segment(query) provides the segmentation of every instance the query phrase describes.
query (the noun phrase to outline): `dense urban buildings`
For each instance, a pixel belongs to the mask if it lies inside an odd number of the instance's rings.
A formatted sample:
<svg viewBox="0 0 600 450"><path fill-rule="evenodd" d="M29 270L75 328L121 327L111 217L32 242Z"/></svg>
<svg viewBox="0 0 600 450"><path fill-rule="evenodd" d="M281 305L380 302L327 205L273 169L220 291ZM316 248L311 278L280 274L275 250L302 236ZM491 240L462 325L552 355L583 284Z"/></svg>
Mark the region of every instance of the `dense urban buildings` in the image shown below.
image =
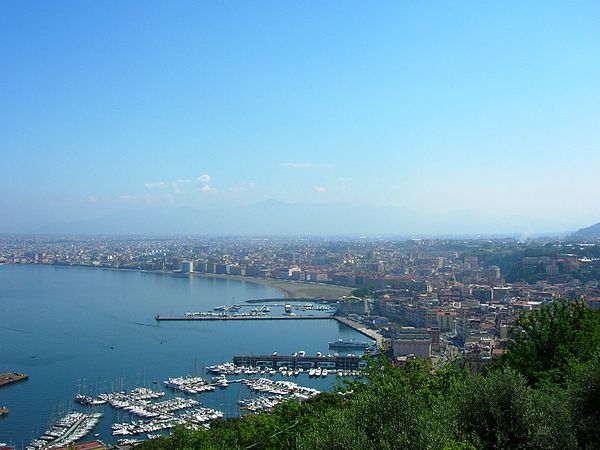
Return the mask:
<svg viewBox="0 0 600 450"><path fill-rule="evenodd" d="M434 357L434 361L455 357L459 352L465 355L474 371L505 351L510 331L519 312L533 310L560 297L583 297L591 307L600 307L600 245L592 242L532 240L524 243L513 239L434 239L400 240L377 238L345 239L255 238L156 238L6 236L0 239L0 263L27 264L43 264L170 272L219 276L235 276L301 283L342 285L354 288L354 295L330 300L337 301L337 314L344 315L378 330L388 340L389 350L399 364L409 358Z"/></svg>

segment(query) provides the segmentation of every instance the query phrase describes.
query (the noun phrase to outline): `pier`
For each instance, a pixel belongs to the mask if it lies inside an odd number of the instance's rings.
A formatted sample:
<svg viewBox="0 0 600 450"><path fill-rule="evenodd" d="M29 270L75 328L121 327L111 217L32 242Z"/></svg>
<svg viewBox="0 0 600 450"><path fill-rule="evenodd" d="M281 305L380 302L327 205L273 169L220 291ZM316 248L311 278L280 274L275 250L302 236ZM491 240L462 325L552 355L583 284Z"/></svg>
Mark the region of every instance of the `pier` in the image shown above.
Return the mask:
<svg viewBox="0 0 600 450"><path fill-rule="evenodd" d="M26 380L30 377L26 374L20 373L4 373L0 374L0 387L6 386L6 385L17 382Z"/></svg>
<svg viewBox="0 0 600 450"><path fill-rule="evenodd" d="M274 298L252 299L246 300L245 303L252 304L260 304L271 303L275 302L278 303L282 302L287 303L295 302L310 303L325 303L330 304L337 303L337 299L318 298L296 297L291 297L283 298Z"/></svg>
<svg viewBox="0 0 600 450"><path fill-rule="evenodd" d="M367 337L375 341L380 349L385 340L378 331L367 328L364 324L345 317L329 315L258 315L196 315L174 316L161 316L157 314L154 319L157 321L227 321L236 320L240 321L247 320L323 320L327 319L331 320L335 320L357 331Z"/></svg>
<svg viewBox="0 0 600 450"><path fill-rule="evenodd" d="M161 321L215 321L248 320L311 320L334 319L334 317L330 315L311 316L309 315L222 315L224 316L216 315L204 315L176 316L164 316L156 315L154 320Z"/></svg>
<svg viewBox="0 0 600 450"><path fill-rule="evenodd" d="M364 324L355 321L346 317L336 316L335 315L334 319L343 324L374 340L377 342L377 347L380 349L384 341L383 337L380 333L375 330L367 328Z"/></svg>
<svg viewBox="0 0 600 450"><path fill-rule="evenodd" d="M325 356L261 355L257 356L253 355L247 355L243 356L234 356L233 363L236 366L267 367L272 368L286 367L289 369L308 369L312 368L335 369L353 370L365 368L367 364L362 356L352 355Z"/></svg>

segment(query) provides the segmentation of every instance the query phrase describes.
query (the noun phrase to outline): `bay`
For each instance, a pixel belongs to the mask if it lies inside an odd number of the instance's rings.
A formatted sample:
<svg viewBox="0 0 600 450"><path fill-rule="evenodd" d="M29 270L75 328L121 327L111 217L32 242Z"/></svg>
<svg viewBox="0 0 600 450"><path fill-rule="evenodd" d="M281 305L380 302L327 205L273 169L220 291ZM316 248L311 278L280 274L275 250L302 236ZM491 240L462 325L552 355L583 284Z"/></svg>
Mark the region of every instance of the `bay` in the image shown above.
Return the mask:
<svg viewBox="0 0 600 450"><path fill-rule="evenodd" d="M181 315L188 311L206 311L220 305L242 304L249 299L282 297L280 290L250 282L196 276L37 265L0 265L0 372L15 371L30 374L30 380L0 388L0 406L5 405L11 410L8 416L0 420L0 442L11 442L21 449L45 430L50 420L62 412L77 408L71 401L77 392L89 394L143 386L161 389L163 379L194 373L195 364L200 372L204 366L230 361L235 354L269 354L276 350L283 355L304 349L309 354L328 353L328 342L340 338L364 339L359 333L333 320L200 322L156 322L154 315ZM225 390L220 390L195 397L205 406L221 410L229 416L240 414L236 401L251 395L242 385L231 385ZM132 420L129 416L105 406L102 410L104 416L95 431L107 443L115 443L109 428L116 421ZM292 380L321 390L330 389L336 381L331 377L315 380L302 375Z"/></svg>

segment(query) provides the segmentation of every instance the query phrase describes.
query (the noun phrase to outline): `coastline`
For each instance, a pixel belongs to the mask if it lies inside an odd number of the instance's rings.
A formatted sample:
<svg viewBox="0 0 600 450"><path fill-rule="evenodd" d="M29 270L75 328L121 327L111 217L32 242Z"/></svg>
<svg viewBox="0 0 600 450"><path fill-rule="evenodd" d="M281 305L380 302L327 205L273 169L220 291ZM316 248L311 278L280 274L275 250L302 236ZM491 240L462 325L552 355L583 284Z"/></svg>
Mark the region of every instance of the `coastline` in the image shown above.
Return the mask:
<svg viewBox="0 0 600 450"><path fill-rule="evenodd" d="M65 265L37 263L43 265L64 268L80 268L101 269L105 270L135 272L164 275L177 277L196 276L200 277L239 281L267 286L279 290L283 296L282 298L300 298L315 299L319 298L336 299L344 295L348 295L354 288L345 286L333 285L321 283L310 283L287 280L283 280L233 275L202 273L198 272L186 273L127 268L101 267L82 265Z"/></svg>
<svg viewBox="0 0 600 450"><path fill-rule="evenodd" d="M343 295L347 295L355 288L319 283L313 283L299 282L288 280L282 280L251 277L236 275L210 274L194 272L189 275L211 278L218 278L218 279L242 281L268 286L281 291L285 298L309 298L313 299L320 298L336 299Z"/></svg>
<svg viewBox="0 0 600 450"><path fill-rule="evenodd" d="M253 277L248 277L236 275L231 275L215 274L205 273L194 272L187 274L180 274L183 275L198 276L198 277L215 279L243 281L259 285L267 286L275 289L281 292L284 298L289 298L293 296L291 291L278 286L272 285L274 284L268 282L269 280Z"/></svg>

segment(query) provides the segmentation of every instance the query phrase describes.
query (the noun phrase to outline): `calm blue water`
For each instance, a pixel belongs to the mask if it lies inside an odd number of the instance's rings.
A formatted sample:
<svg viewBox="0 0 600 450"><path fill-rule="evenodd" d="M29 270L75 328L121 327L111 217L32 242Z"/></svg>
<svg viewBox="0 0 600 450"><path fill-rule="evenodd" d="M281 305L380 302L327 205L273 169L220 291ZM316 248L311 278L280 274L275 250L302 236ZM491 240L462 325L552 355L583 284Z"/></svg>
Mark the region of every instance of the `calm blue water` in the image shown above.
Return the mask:
<svg viewBox="0 0 600 450"><path fill-rule="evenodd" d="M71 399L78 392L90 394L113 390L117 387L131 388L144 385L160 389L165 378L193 374L195 359L199 371L205 366L231 360L235 354L288 354L303 349L309 354L329 352L327 343L338 338L365 339L355 331L332 320L296 321L190 322L156 322L153 315L180 315L188 311L211 310L214 306L244 302L248 299L281 297L281 292L269 287L241 281L147 273L49 266L0 266L0 372L12 371L29 373L30 380L0 388L0 405L7 405L10 411L8 417L0 420L0 442L11 442L21 448L44 431L51 417L74 408ZM252 396L243 386L232 385L228 389L195 396L203 405L221 410L230 415L238 414L237 399ZM106 405L103 418L95 431L107 443L117 442L110 432L110 426L114 421L131 420L127 414L118 413ZM323 390L332 387L335 379L311 380L305 375L289 380Z"/></svg>

